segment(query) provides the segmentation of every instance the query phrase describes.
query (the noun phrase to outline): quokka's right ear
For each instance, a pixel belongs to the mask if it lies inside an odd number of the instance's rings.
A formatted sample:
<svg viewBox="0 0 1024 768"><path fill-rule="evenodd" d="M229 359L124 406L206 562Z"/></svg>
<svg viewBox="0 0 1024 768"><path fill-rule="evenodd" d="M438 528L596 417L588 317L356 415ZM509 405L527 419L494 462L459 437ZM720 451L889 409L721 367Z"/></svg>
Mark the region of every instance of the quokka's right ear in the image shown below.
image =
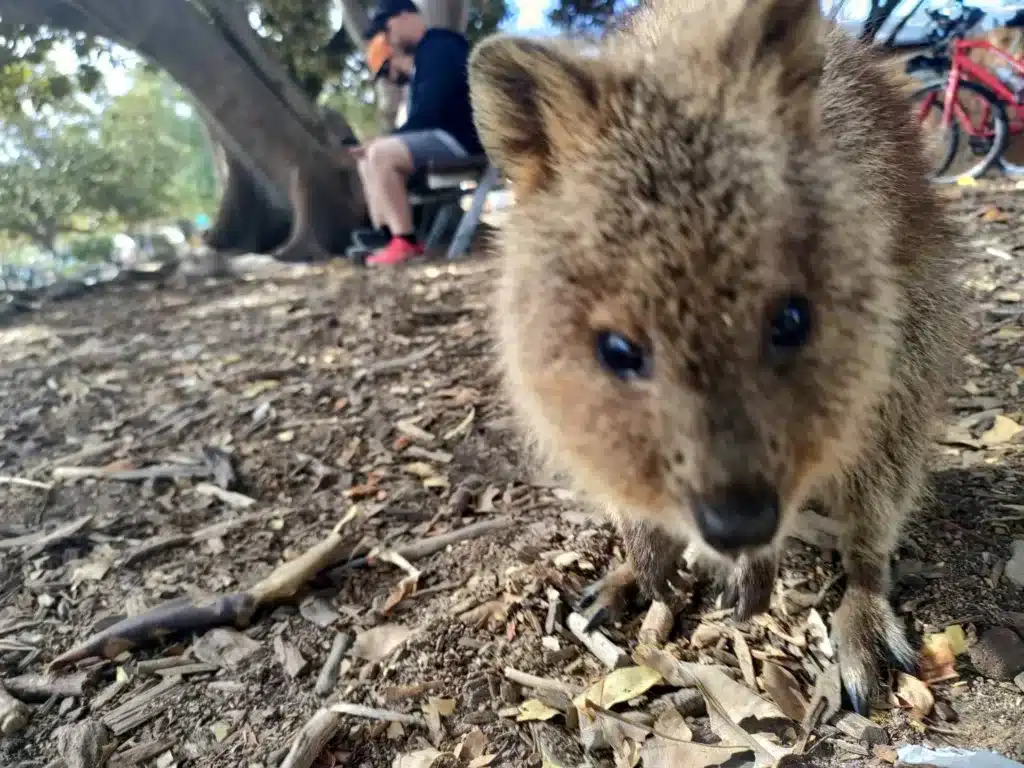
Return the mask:
<svg viewBox="0 0 1024 768"><path fill-rule="evenodd" d="M475 121L482 142L488 154L508 175L519 194L527 194L547 186L555 176L559 164L571 161L600 129L600 85L595 63L549 45L521 37L498 35L482 41L472 53L469 64L469 81Z"/></svg>

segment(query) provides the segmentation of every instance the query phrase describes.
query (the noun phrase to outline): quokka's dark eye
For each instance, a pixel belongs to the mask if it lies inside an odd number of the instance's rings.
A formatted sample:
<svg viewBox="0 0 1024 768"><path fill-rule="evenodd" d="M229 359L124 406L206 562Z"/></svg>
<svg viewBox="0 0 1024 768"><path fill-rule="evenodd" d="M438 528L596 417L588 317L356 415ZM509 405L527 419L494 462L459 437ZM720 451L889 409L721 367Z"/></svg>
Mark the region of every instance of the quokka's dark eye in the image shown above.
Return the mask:
<svg viewBox="0 0 1024 768"><path fill-rule="evenodd" d="M794 295L786 297L779 302L770 322L770 342L773 348L784 350L791 350L804 346L810 338L812 327L812 314L810 301L802 296Z"/></svg>
<svg viewBox="0 0 1024 768"><path fill-rule="evenodd" d="M622 380L631 380L637 378L649 378L651 374L652 362L650 354L640 345L621 334L611 331L602 331L597 334L595 351L598 360L604 368Z"/></svg>

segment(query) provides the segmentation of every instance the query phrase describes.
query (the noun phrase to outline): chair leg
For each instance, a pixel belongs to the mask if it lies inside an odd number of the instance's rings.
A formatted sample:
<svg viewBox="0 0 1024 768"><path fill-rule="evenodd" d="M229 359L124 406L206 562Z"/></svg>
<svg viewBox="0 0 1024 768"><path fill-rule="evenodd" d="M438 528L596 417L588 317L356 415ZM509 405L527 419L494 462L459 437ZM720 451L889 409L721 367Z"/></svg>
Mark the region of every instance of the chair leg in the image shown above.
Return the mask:
<svg viewBox="0 0 1024 768"><path fill-rule="evenodd" d="M455 207L458 203L448 203L440 206L437 212L434 216L427 235L423 244L425 249L429 251L437 246L443 238L454 214Z"/></svg>
<svg viewBox="0 0 1024 768"><path fill-rule="evenodd" d="M480 180L474 193L470 207L462 217L448 249L447 258L451 260L461 256L468 251L483 211L484 204L489 193L497 184L499 180L498 169L493 165L489 165Z"/></svg>

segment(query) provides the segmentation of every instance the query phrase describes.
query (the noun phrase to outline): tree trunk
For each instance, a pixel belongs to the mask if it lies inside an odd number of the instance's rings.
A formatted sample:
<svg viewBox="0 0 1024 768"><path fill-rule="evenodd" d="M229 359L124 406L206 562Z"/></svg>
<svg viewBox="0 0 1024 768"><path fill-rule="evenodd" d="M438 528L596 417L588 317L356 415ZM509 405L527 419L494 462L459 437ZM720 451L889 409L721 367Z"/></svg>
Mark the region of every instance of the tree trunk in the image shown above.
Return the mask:
<svg viewBox="0 0 1024 768"><path fill-rule="evenodd" d="M469 21L469 5L468 0L415 0L430 27L439 27L459 32L464 33Z"/></svg>
<svg viewBox="0 0 1024 768"><path fill-rule="evenodd" d="M273 64L258 38L237 28L239 16L224 4L230 0L210 0L214 22L187 0L167 0L157 3L119 0L0 0L0 12L6 21L40 22L104 37L136 51L168 72L200 104L214 139L226 148L229 180L211 245L231 250L247 250L254 243L261 252L279 248L278 257L306 260L345 250L352 230L365 220L365 203L354 165L330 151L343 137L333 136L315 108L296 85L280 75L280 67Z"/></svg>

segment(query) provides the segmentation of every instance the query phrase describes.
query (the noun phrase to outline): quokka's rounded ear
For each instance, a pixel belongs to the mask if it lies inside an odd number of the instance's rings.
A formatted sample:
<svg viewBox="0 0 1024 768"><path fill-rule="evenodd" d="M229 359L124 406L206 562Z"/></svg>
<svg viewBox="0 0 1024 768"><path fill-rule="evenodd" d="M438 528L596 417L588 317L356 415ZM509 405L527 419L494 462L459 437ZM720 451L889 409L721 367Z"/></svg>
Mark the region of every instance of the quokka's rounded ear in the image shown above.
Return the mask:
<svg viewBox="0 0 1024 768"><path fill-rule="evenodd" d="M722 43L725 58L734 67L751 69L765 75L773 74L777 77L780 96L798 98L816 87L824 65L825 46L823 35L826 23L818 0L750 0L742 4L731 31Z"/></svg>
<svg viewBox="0 0 1024 768"><path fill-rule="evenodd" d="M527 194L548 184L555 174L557 163L569 159L599 128L599 81L593 62L551 45L521 37L497 35L480 42L472 53L469 64L469 80L475 123L486 151L513 181L519 194Z"/></svg>

